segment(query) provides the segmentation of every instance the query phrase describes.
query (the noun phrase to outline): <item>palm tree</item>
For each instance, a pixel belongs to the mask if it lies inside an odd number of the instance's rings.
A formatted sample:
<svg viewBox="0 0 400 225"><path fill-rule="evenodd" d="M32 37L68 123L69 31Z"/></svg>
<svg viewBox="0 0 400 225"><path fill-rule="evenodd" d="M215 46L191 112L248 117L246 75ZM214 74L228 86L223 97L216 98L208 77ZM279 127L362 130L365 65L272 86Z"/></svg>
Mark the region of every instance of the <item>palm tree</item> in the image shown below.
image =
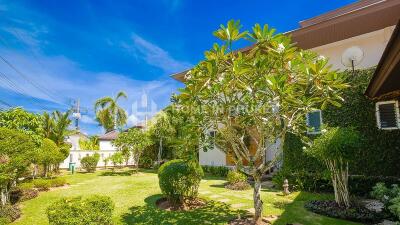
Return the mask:
<svg viewBox="0 0 400 225"><path fill-rule="evenodd" d="M127 119L127 115L124 109L120 107L117 103L118 100L123 97L123 98L127 98L127 96L124 91L120 91L115 98L110 97L108 96L98 99L95 103L96 120L103 126L107 133L108 132L114 130L118 127L121 127L126 124Z"/></svg>
<svg viewBox="0 0 400 225"><path fill-rule="evenodd" d="M54 125L51 139L55 142L57 146L60 146L64 144L65 137L69 134L69 132L68 128L72 122L69 118L71 112L69 111L63 113L59 111L54 111L53 114Z"/></svg>

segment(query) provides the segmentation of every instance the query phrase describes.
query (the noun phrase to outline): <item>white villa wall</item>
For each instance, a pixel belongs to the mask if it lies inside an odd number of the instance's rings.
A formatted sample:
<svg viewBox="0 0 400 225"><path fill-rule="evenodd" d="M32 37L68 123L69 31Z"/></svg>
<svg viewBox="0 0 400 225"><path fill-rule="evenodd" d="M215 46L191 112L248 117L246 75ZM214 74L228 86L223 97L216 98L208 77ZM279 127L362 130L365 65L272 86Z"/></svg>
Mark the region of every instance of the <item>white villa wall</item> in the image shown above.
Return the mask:
<svg viewBox="0 0 400 225"><path fill-rule="evenodd" d="M363 59L359 65L354 68L358 69L362 69L371 67L377 65L390 38L395 26L391 26L383 29L361 35L347 39L325 45L314 48L309 50L314 51L328 58L330 63L333 67L333 69L345 70L346 69L351 69L344 66L341 60L343 52L347 49L353 46L358 46L363 50L364 54Z"/></svg>
<svg viewBox="0 0 400 225"><path fill-rule="evenodd" d="M70 156L65 159L63 163L60 164L60 168L64 169L69 168L69 164L70 162L74 162L76 168L80 168L80 161L83 157L87 156L91 156L95 154L96 153L100 154L100 159L98 163L97 167L104 167L104 162L103 160L108 157L109 157L117 152L116 150L70 150ZM128 165L135 165L135 163L133 159L128 160ZM108 166L112 166L112 162L110 160L107 165ZM125 166L125 161L124 164Z"/></svg>
<svg viewBox="0 0 400 225"><path fill-rule="evenodd" d="M106 140L100 140L99 142L99 146L100 150L114 150L114 151L116 150L115 146L112 145L112 141Z"/></svg>
<svg viewBox="0 0 400 225"><path fill-rule="evenodd" d="M219 166L225 166L226 164L226 157L225 153L218 149L219 148L215 148L206 152L205 152L201 150L199 152L199 161L200 165Z"/></svg>
<svg viewBox="0 0 400 225"><path fill-rule="evenodd" d="M81 150L79 147L79 137L77 136L73 136L69 137L69 142L73 145L71 146L70 155L60 164L60 168L69 168L69 164L70 162L74 162L76 168L80 168L80 159L86 156L90 156L96 153L100 153L100 159L97 166L99 167L103 167L104 166L104 162L103 160L108 157L109 157L117 152L117 149L112 145L112 141L106 140L100 140L99 143L99 150ZM135 163L132 158L128 161L128 165L135 165ZM108 162L108 166L112 166L112 162Z"/></svg>

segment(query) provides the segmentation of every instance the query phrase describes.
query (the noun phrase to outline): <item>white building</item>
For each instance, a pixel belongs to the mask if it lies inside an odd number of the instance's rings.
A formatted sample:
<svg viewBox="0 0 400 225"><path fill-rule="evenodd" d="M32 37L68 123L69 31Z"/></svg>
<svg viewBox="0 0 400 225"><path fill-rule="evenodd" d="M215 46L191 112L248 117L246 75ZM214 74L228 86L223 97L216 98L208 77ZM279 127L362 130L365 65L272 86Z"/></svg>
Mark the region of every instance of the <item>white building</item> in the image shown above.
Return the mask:
<svg viewBox="0 0 400 225"><path fill-rule="evenodd" d="M298 47L314 51L327 58L334 69L345 70L370 68L377 65L381 57L397 23L400 18L400 1L396 0L362 0L309 19L300 22L300 28L294 30L286 33L291 36L293 41ZM201 165L232 165L227 155L218 149L205 152L199 151L199 160ZM267 160L271 160L276 154L280 144L279 139L267 153ZM184 82L184 77L187 71L184 71L173 75L175 79ZM245 52L252 47L242 48L240 51Z"/></svg>
<svg viewBox="0 0 400 225"><path fill-rule="evenodd" d="M104 159L109 157L117 152L116 146L113 146L112 141L116 139L119 133L116 129L103 135L99 137L99 150L81 149L79 145L79 140L83 138L87 140L87 136L81 133L77 133L68 137L67 141L72 144L71 148L69 157L68 157L60 164L60 168L69 168L69 163L75 163L75 167L78 168L80 167L80 161L83 157L88 156L94 155L96 153L100 154L100 159L97 166L100 167L104 167ZM134 165L134 162L131 158L128 162L128 165ZM112 162L110 160L106 166L112 166Z"/></svg>

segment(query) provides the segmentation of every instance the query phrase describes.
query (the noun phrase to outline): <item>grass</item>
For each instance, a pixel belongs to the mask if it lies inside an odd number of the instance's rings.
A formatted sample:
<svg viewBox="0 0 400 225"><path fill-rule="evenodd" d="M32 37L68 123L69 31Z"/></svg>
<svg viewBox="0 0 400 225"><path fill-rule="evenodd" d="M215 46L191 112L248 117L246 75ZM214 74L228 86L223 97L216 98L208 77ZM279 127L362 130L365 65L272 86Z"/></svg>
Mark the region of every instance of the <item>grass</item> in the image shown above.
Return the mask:
<svg viewBox="0 0 400 225"><path fill-rule="evenodd" d="M180 224L184 225L197 224L225 224L239 214L243 214L246 210L252 208L252 190L240 191L227 190L223 186L225 181L219 178L207 177L201 182L200 191L200 197L210 200L205 207L188 212L171 212L155 209L155 201L161 196L158 181L157 175L151 171L142 171L136 174L128 170L116 171L118 172L104 171L99 171L95 173L80 173L73 175L64 175L71 186L67 188L62 188L47 192L42 192L39 197L22 203L22 217L12 224L27 225L44 225L48 223L45 211L49 204L61 197L97 194L110 196L115 203L114 224ZM263 190L262 195L265 215L280 215L274 224L283 225L290 223L334 225L355 224L348 221L343 221L322 216L306 211L303 206L306 201L313 199L331 199L331 195L314 194L302 192L297 192L287 196L282 196L280 192L272 190Z"/></svg>

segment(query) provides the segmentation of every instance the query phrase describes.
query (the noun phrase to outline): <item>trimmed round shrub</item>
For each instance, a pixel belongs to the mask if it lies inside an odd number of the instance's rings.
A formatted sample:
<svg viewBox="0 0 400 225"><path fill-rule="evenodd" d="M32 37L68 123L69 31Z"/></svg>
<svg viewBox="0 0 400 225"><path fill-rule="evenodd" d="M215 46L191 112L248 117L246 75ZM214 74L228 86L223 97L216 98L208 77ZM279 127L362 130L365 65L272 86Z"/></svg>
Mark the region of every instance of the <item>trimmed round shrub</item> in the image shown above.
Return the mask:
<svg viewBox="0 0 400 225"><path fill-rule="evenodd" d="M21 216L21 212L19 207L17 206L19 205L13 205L7 204L3 206L0 206L0 218L2 218L2 222L10 222L14 221L20 217Z"/></svg>
<svg viewBox="0 0 400 225"><path fill-rule="evenodd" d="M88 172L94 172L96 169L99 159L100 158L96 156L98 155L95 155L91 156L86 156L81 159L80 164L81 162L81 167L87 171Z"/></svg>
<svg viewBox="0 0 400 225"><path fill-rule="evenodd" d="M57 201L50 205L47 209L47 216L49 220L49 225L85 225L90 224L97 225L108 225L112 224L112 215L114 208L114 204L110 197L106 196L93 195L86 198L79 197L71 198L63 198Z"/></svg>
<svg viewBox="0 0 400 225"><path fill-rule="evenodd" d="M225 187L232 190L246 190L251 188L251 187L247 181L247 179L246 175L238 171L236 171L230 170L227 175L227 179L228 183Z"/></svg>
<svg viewBox="0 0 400 225"><path fill-rule="evenodd" d="M229 171L227 175L227 179L228 183L232 184L242 182L246 182L247 180L247 179L246 175L240 172L236 171Z"/></svg>
<svg viewBox="0 0 400 225"><path fill-rule="evenodd" d="M172 160L165 163L160 167L158 171L159 185L162 192L172 203L183 203L185 198L193 198L197 197L198 193L198 189L200 184L201 179L204 175L203 171L201 167L197 162L180 160Z"/></svg>

